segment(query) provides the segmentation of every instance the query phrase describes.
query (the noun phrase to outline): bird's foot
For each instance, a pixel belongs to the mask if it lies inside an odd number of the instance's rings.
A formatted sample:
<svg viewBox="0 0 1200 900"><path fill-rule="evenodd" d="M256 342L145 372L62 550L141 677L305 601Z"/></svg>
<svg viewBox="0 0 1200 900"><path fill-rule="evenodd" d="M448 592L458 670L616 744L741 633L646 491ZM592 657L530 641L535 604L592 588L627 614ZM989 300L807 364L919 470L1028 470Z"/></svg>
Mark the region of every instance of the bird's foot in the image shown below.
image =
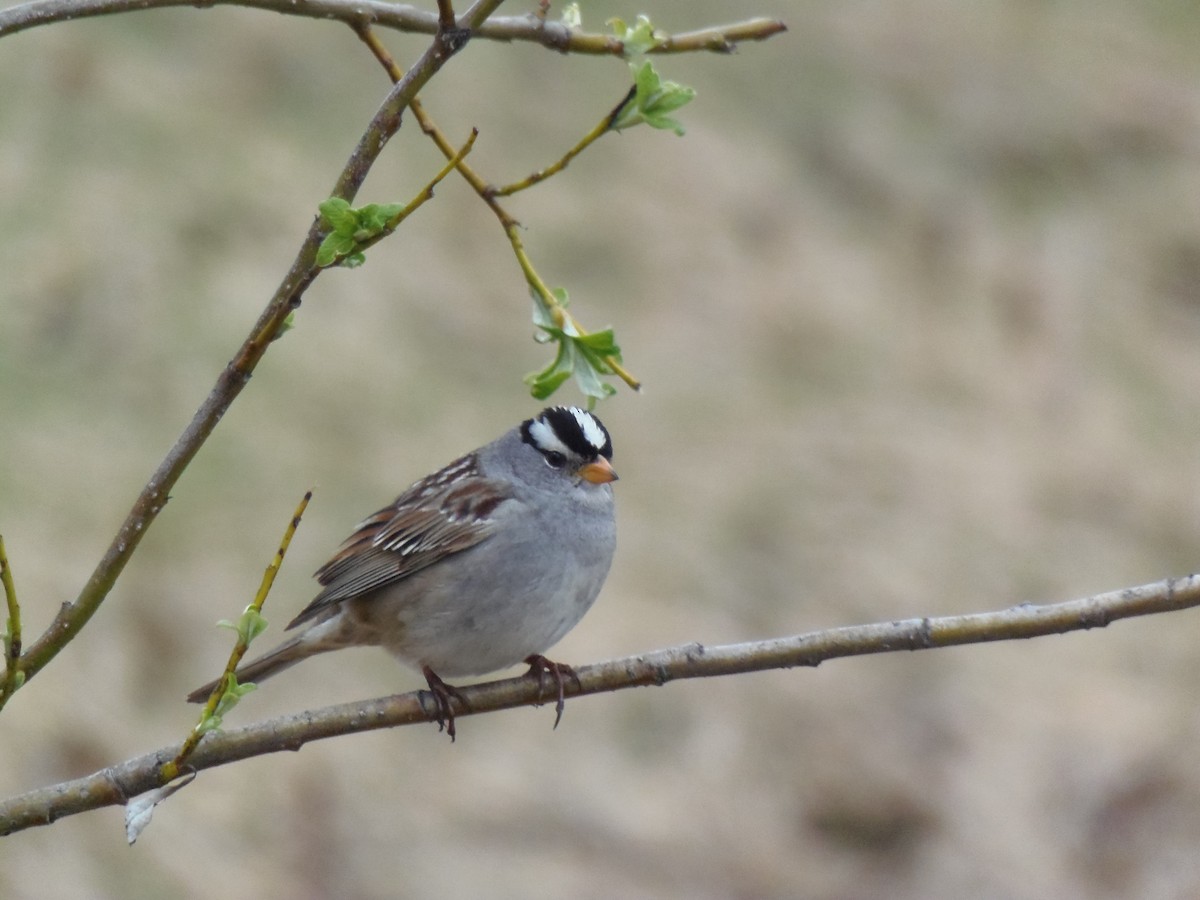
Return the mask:
<svg viewBox="0 0 1200 900"><path fill-rule="evenodd" d="M470 706L462 692L453 686L446 683L428 666L424 666L422 670L430 690L437 712L436 720L439 726L439 731L445 730L453 743L456 737L455 716L453 708L453 701L457 701L461 706L463 710L469 710Z"/></svg>
<svg viewBox="0 0 1200 900"><path fill-rule="evenodd" d="M579 679L573 668L569 665L552 661L540 654L534 654L524 660L530 667L527 676L532 677L537 676L539 687L539 699L545 696L546 688L546 676L550 676L557 686L556 717L553 728L557 728L565 708L564 686L566 678L570 677L579 687Z"/></svg>

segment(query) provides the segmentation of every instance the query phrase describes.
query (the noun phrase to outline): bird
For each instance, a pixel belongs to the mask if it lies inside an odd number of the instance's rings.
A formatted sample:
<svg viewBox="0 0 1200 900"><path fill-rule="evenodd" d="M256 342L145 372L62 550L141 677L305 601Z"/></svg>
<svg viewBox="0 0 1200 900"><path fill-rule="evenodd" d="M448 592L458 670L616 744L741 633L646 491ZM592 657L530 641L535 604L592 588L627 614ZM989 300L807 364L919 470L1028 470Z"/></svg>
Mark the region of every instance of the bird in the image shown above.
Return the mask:
<svg viewBox="0 0 1200 900"><path fill-rule="evenodd" d="M380 646L424 676L436 705L438 725L456 739L452 698L467 708L462 692L442 679L484 675L525 661L541 683L547 674L557 682L556 727L563 712L564 677L575 677L572 668L542 655L579 622L596 600L610 569L616 545L611 435L596 415L578 407L550 406L497 438L412 484L388 505L363 520L314 576L323 589L287 626L288 630L304 628L274 649L235 671L238 683L259 682L311 656L352 646ZM226 681L222 677L195 690L186 699L203 703Z"/></svg>

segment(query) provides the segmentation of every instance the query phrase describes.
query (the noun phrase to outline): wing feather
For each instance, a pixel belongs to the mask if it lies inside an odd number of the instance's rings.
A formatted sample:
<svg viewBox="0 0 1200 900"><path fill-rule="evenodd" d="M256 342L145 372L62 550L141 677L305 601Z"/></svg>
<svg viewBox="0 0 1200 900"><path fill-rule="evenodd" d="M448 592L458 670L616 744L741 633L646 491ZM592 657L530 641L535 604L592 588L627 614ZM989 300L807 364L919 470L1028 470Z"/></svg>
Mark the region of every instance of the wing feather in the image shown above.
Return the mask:
<svg viewBox="0 0 1200 900"><path fill-rule="evenodd" d="M392 503L361 522L333 556L314 576L325 589L288 625L289 629L312 619L329 606L389 586L445 558L480 543L495 531L495 513L512 495L506 484L481 476L475 455L468 455L410 487Z"/></svg>

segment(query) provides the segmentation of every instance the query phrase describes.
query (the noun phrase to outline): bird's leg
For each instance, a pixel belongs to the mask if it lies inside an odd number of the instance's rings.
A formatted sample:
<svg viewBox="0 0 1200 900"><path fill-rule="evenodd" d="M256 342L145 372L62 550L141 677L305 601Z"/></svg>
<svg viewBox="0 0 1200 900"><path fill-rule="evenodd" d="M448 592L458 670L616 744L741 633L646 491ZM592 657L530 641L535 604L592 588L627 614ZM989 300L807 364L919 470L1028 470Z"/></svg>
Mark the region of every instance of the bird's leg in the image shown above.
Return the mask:
<svg viewBox="0 0 1200 900"><path fill-rule="evenodd" d="M462 706L467 711L470 707L465 697L457 688L444 682L429 666L424 666L422 670L427 682L437 710L437 720L440 732L444 728L453 743L456 737L455 718L452 701L457 700Z"/></svg>
<svg viewBox="0 0 1200 900"><path fill-rule="evenodd" d="M569 665L552 661L539 653L528 657L524 660L530 667L527 675L531 677L537 675L539 686L539 700L545 694L545 677L549 674L554 680L557 687L556 718L553 728L557 728L565 708L564 685L566 677L571 678L579 686L579 679L573 668Z"/></svg>

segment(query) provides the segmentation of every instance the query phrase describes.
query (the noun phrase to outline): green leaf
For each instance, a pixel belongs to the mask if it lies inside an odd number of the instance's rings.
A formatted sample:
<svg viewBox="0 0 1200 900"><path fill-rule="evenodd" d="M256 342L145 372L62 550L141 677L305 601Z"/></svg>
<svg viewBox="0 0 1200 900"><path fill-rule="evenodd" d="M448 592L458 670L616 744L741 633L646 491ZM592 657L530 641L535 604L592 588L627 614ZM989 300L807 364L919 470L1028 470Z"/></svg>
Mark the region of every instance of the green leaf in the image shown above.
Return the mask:
<svg viewBox="0 0 1200 900"><path fill-rule="evenodd" d="M356 220L349 203L343 198L332 197L321 203L318 207L322 221L332 230L345 232L354 230Z"/></svg>
<svg viewBox="0 0 1200 900"><path fill-rule="evenodd" d="M525 382L530 385L532 395L535 399L544 400L551 396L572 375L570 370L537 373L525 377Z"/></svg>
<svg viewBox="0 0 1200 900"><path fill-rule="evenodd" d="M605 357L620 361L620 351L611 328L580 336L572 323L561 329L553 324L553 318L543 299L534 293L533 320L542 333L537 336L544 342L558 344L554 360L543 370L525 375L524 382L529 385L532 396L539 400L547 399L570 378L574 377L579 389L591 402L613 395L617 390L602 379L614 373ZM552 293L561 302L566 303L566 292L556 288Z"/></svg>
<svg viewBox="0 0 1200 900"><path fill-rule="evenodd" d="M334 197L322 202L318 207L322 223L330 229L317 251L315 264L323 268L337 263L350 268L360 265L364 262L363 245L369 243L392 228L397 217L402 213L404 206L400 204L370 204L358 209L352 208L346 200Z"/></svg>
<svg viewBox="0 0 1200 900"><path fill-rule="evenodd" d="M226 619L218 621L217 626L229 628L237 632L240 640L247 645L268 628L268 621L255 607L251 605L246 607L242 615L236 623Z"/></svg>
<svg viewBox="0 0 1200 900"><path fill-rule="evenodd" d="M230 674L229 679L229 684L218 702L215 715L222 716L228 713L243 697L257 689L257 685L251 681L243 684L237 682L236 674Z"/></svg>
<svg viewBox="0 0 1200 900"><path fill-rule="evenodd" d="M563 25L572 31L576 31L582 29L582 17L579 2L571 2L564 8L560 18Z"/></svg>
<svg viewBox="0 0 1200 900"><path fill-rule="evenodd" d="M578 339L579 343L594 352L606 356L613 356L621 363L620 350L615 341L613 328L591 333Z"/></svg>
<svg viewBox="0 0 1200 900"><path fill-rule="evenodd" d="M402 204L368 204L359 211L359 230L369 232L368 236L373 236L385 230L396 217L401 213L404 208Z"/></svg>
<svg viewBox="0 0 1200 900"><path fill-rule="evenodd" d="M204 718L196 725L194 730L199 734L203 735L211 731L219 731L222 723L222 717L214 713Z"/></svg>
<svg viewBox="0 0 1200 900"><path fill-rule="evenodd" d="M644 108L647 115L656 115L676 110L690 102L696 97L694 89L669 81L660 83L660 90L650 100Z"/></svg>
<svg viewBox="0 0 1200 900"><path fill-rule="evenodd" d="M357 245L353 238L332 231L323 240L317 251L315 262L318 267L327 267L333 264L339 257L352 253Z"/></svg>
<svg viewBox="0 0 1200 900"><path fill-rule="evenodd" d="M630 27L620 18L609 19L608 23L612 29L614 36L621 40L623 45L623 54L627 59L643 55L649 50L662 43L662 39L657 35L649 18L644 15L639 15L634 26Z"/></svg>
<svg viewBox="0 0 1200 900"><path fill-rule="evenodd" d="M577 352L574 354L574 375L578 388L585 396L602 398L615 393L615 389L603 381L600 373L585 354Z"/></svg>
<svg viewBox="0 0 1200 900"><path fill-rule="evenodd" d="M251 642L268 628L268 622L261 614L258 610L253 607L249 607L243 615L242 620L242 627L246 636L247 645ZM243 633L240 629L238 633Z"/></svg>
<svg viewBox="0 0 1200 900"><path fill-rule="evenodd" d="M641 106L660 89L661 78L650 61L646 60L639 63L630 63L634 76L634 81L637 88L637 98Z"/></svg>
<svg viewBox="0 0 1200 900"><path fill-rule="evenodd" d="M236 674L230 673L226 678L226 685L212 715L202 720L196 727L202 734L210 730L219 729L222 718L230 712L244 696L258 688L252 681L241 685L237 679Z"/></svg>
<svg viewBox="0 0 1200 900"><path fill-rule="evenodd" d="M667 114L680 108L693 100L695 96L695 89L670 81L663 81L649 60L638 64L630 63L634 73L635 91L614 119L611 128L618 131L644 123L656 128L672 130L680 136L684 133L683 125Z"/></svg>

